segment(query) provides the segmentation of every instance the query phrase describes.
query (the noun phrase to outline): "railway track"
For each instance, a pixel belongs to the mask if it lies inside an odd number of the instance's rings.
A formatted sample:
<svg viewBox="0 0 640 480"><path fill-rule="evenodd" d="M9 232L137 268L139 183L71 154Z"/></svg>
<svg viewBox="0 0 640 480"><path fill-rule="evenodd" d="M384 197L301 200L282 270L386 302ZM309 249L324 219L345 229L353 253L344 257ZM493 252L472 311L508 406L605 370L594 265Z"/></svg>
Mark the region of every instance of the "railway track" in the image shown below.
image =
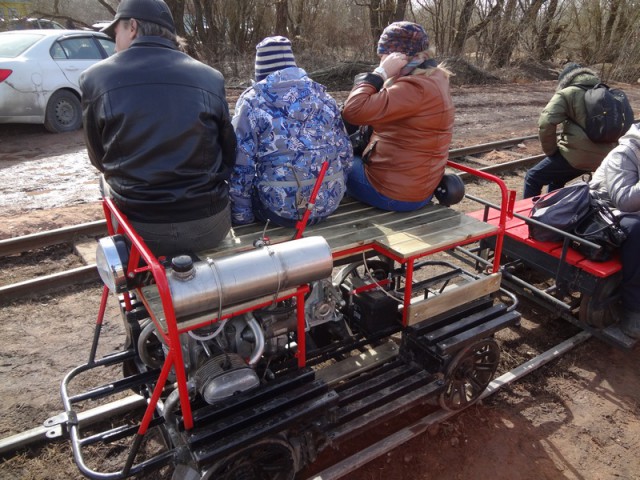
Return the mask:
<svg viewBox="0 0 640 480"><path fill-rule="evenodd" d="M451 412L439 409L360 451L337 461L323 470L308 476L306 480L320 480L348 478L350 474L373 460L422 434L431 426L442 422L460 412ZM9 255L28 250L45 247L55 243L69 243L81 236L97 236L106 233L104 222L100 221L37 234L0 242L0 256ZM551 348L496 378L480 398L485 398L559 357L591 337L589 333L581 332L576 335L559 343ZM32 293L33 289L53 291L64 286L90 281L95 277L95 265L87 265L74 270L36 279L0 288L0 298L5 298L5 292L11 292L16 299ZM46 420L42 426L0 440L0 455L6 457L21 449L37 443L65 438L65 433L59 420L65 418L66 413L63 412ZM136 409L143 408L146 404L145 399L134 394L120 401L98 407L78 418L79 424L85 426L111 419ZM461 158L498 149L506 148L537 137L524 137L507 141L484 144L451 151L451 158ZM480 170L496 173L525 167L539 160L540 155L484 167Z"/></svg>
<svg viewBox="0 0 640 480"><path fill-rule="evenodd" d="M13 301L32 296L51 293L75 285L90 283L99 280L93 261L86 265L56 273L5 285L0 287L0 298L4 301ZM96 237L106 235L106 220L101 220L92 222L8 239L0 240L0 257L22 253L47 247L58 244L71 243L82 237ZM496 150L508 150L526 141L537 139L537 136L524 136L450 150L450 158L465 163L475 163L474 168L484 172L497 174L531 166L539 161L544 155L537 155L525 157L503 163L483 166L482 161L475 157ZM470 176L462 172L460 176L465 180Z"/></svg>
<svg viewBox="0 0 640 480"><path fill-rule="evenodd" d="M307 480L324 480L344 478L364 465L424 433L430 426L440 423L462 411L448 411L440 408L433 412L377 442L336 462L320 472L311 475ZM500 389L518 380L559 357L592 337L589 333L582 331L494 379L478 399L482 400L495 393ZM68 416L65 412L61 413L46 420L43 425L5 438L0 439L0 456L7 457L22 449L37 443L62 439L66 436L62 426ZM146 400L137 394L97 407L78 416L77 422L83 429L95 423L109 420L146 406Z"/></svg>

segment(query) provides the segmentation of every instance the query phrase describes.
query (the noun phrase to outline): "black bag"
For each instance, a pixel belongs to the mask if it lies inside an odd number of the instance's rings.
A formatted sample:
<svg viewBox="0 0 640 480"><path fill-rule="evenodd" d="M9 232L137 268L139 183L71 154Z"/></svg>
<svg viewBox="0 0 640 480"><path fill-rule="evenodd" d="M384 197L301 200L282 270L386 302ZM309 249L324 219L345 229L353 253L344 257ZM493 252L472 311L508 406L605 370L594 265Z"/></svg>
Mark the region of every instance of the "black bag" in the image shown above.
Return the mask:
<svg viewBox="0 0 640 480"><path fill-rule="evenodd" d="M353 149L353 154L361 157L370 140L373 130L372 126L363 125L365 126L360 126L352 133L349 136Z"/></svg>
<svg viewBox="0 0 640 480"><path fill-rule="evenodd" d="M585 132L591 141L597 143L614 143L630 128L634 118L632 108L626 95L622 90L611 88L603 83L599 83L591 88L579 85L585 92L585 105L587 113Z"/></svg>
<svg viewBox="0 0 640 480"><path fill-rule="evenodd" d="M534 197L534 203L529 216L533 219L566 232L571 232L580 221L589 211L590 199L588 182L580 181L539 197ZM544 227L528 223L530 237L539 241L563 241L563 236Z"/></svg>
<svg viewBox="0 0 640 480"><path fill-rule="evenodd" d="M598 262L602 262L610 260L614 253L626 239L627 236L620 226L619 219L604 201L598 198L596 193L592 192L589 213L577 224L572 233L577 236L601 246L601 248L597 249L576 242L571 246L589 259Z"/></svg>
<svg viewBox="0 0 640 480"><path fill-rule="evenodd" d="M357 126L359 125L354 125L343 119L343 123L348 136L352 145L354 155L361 156L369 142L373 131L373 127L367 125ZM341 115L345 104L340 104L339 108Z"/></svg>

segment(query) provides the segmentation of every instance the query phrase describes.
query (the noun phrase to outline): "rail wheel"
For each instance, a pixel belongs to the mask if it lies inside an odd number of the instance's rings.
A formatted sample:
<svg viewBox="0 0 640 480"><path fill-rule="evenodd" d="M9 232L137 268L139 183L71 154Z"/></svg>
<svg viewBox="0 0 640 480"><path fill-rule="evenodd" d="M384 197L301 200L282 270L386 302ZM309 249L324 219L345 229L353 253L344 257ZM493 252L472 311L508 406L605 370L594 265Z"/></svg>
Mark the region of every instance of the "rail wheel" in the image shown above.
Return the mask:
<svg viewBox="0 0 640 480"><path fill-rule="evenodd" d="M363 282L367 279L372 277L374 280L379 281L385 280L388 276L390 272L390 267L387 262L380 260L366 260L366 267L364 261L348 264L339 271L334 280L334 284L339 286L348 281L352 284L354 279L357 279Z"/></svg>
<svg viewBox="0 0 640 480"><path fill-rule="evenodd" d="M599 283L593 295L583 295L581 301L579 312L579 320L588 325L598 328L604 328L616 322L618 317L616 310L616 305L618 300L621 278L620 274L607 278Z"/></svg>
<svg viewBox="0 0 640 480"><path fill-rule="evenodd" d="M446 387L439 397L439 403L442 408L449 411L456 411L473 404L479 397L493 378L499 362L500 352L497 342L490 338L486 338L469 345L461 350L448 365L445 379Z"/></svg>
<svg viewBox="0 0 640 480"><path fill-rule="evenodd" d="M270 438L261 440L235 452L217 463L207 470L201 478L203 480L293 480L298 466L298 460L295 452L288 442L279 438Z"/></svg>

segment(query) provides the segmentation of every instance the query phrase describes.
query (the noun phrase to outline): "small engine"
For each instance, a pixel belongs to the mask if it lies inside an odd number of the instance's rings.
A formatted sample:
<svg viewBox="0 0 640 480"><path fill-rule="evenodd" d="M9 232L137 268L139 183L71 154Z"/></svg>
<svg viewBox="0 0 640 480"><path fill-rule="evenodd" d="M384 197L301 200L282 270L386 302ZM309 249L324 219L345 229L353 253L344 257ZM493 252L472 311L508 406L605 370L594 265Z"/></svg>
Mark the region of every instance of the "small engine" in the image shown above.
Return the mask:
<svg viewBox="0 0 640 480"><path fill-rule="evenodd" d="M341 294L329 278L333 265L330 249L322 237L311 237L272 246L268 245L234 257L196 262L186 255L174 258L167 275L178 323L207 315L216 316L225 307L267 296L275 298L284 290L307 283L311 288L305 299L305 332L312 337L315 329L328 323L339 324L337 331L348 332L340 309L345 305ZM274 360L292 357L296 348L297 310L295 298L286 300L185 333L180 336L185 370L191 386L210 404L238 393L254 389L272 375L268 367ZM139 357L148 368L160 368L168 348L163 342L154 322L148 320L142 325L137 344Z"/></svg>

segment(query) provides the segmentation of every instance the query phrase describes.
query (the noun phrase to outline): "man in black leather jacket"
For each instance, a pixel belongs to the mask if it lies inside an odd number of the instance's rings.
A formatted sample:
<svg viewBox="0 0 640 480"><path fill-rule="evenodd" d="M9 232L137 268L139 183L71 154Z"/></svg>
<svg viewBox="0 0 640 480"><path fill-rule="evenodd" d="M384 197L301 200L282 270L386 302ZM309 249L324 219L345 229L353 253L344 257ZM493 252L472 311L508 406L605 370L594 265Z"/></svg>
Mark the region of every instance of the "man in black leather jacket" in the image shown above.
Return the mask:
<svg viewBox="0 0 640 480"><path fill-rule="evenodd" d="M93 165L103 173L110 195L155 255L169 256L214 247L225 237L231 227L227 181L235 162L236 139L230 120L222 75L216 70L197 61L178 50L173 17L163 0L122 0L113 22L103 30L116 39L116 54L86 70L79 81L82 93L84 132L89 157Z"/></svg>

